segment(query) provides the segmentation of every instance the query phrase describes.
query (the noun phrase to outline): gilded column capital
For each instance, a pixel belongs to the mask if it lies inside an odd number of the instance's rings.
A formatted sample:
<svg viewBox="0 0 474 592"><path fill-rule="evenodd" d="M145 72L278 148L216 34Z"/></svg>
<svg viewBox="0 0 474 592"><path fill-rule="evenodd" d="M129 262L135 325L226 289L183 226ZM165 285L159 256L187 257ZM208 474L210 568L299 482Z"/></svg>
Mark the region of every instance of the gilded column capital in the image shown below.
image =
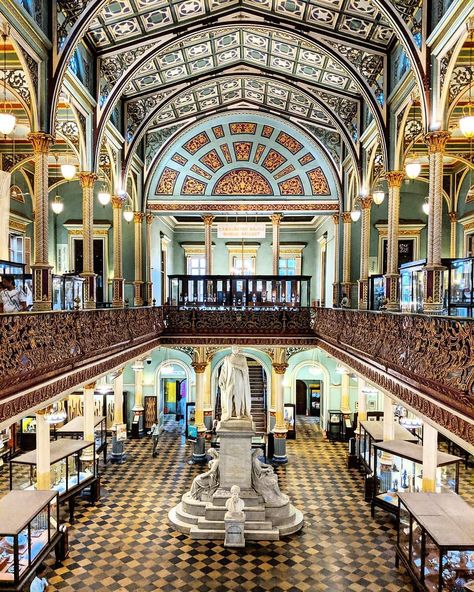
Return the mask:
<svg viewBox="0 0 474 592"><path fill-rule="evenodd" d="M280 224L282 219L283 219L283 215L280 213L275 213L269 216L273 225L278 225Z"/></svg>
<svg viewBox="0 0 474 592"><path fill-rule="evenodd" d="M207 362L192 362L192 366L195 371L196 374L201 374L205 373L207 366Z"/></svg>
<svg viewBox="0 0 474 592"><path fill-rule="evenodd" d="M122 197L118 195L113 195L111 199L112 204L113 208L121 209L123 206L125 202L125 199Z"/></svg>
<svg viewBox="0 0 474 592"><path fill-rule="evenodd" d="M386 173L385 174L385 178L387 181L389 187L394 188L400 188L403 181L405 177L405 172L403 171L390 171Z"/></svg>
<svg viewBox="0 0 474 592"><path fill-rule="evenodd" d="M134 222L140 224L142 223L145 218L145 214L141 212L134 212Z"/></svg>
<svg viewBox="0 0 474 592"><path fill-rule="evenodd" d="M205 226L211 226L215 218L215 216L206 214L202 216L203 221Z"/></svg>
<svg viewBox="0 0 474 592"><path fill-rule="evenodd" d="M451 223L457 222L457 213L455 212L449 212L448 215L449 219Z"/></svg>
<svg viewBox="0 0 474 592"><path fill-rule="evenodd" d="M94 184L98 177L96 173L92 172L82 171L77 173L77 175L83 188L87 188L92 189L94 186Z"/></svg>
<svg viewBox="0 0 474 592"><path fill-rule="evenodd" d="M334 214L333 213L332 217L334 224L337 225L340 223L340 214L338 213Z"/></svg>
<svg viewBox="0 0 474 592"><path fill-rule="evenodd" d="M89 383L83 386L84 390L95 390L96 384L95 382L91 382L93 383Z"/></svg>
<svg viewBox="0 0 474 592"><path fill-rule="evenodd" d="M439 130L427 133L424 137L425 143L427 144L429 153L433 154L436 153L444 153L445 148L447 142L451 135L451 131L445 131Z"/></svg>
<svg viewBox="0 0 474 592"><path fill-rule="evenodd" d="M146 224L152 225L154 219L154 215L149 213L147 214L146 215Z"/></svg>
<svg viewBox="0 0 474 592"><path fill-rule="evenodd" d="M48 154L51 146L54 143L55 139L53 136L45 132L30 132L27 137L32 144L34 153L44 154Z"/></svg>
<svg viewBox="0 0 474 592"><path fill-rule="evenodd" d="M370 209L370 208L372 204L373 200L371 196L363 196L365 197L360 197L359 200L360 206L362 210L366 209Z"/></svg>
<svg viewBox="0 0 474 592"><path fill-rule="evenodd" d="M351 212L343 212L341 215L342 220L344 224L351 223L352 219L351 216Z"/></svg>
<svg viewBox="0 0 474 592"><path fill-rule="evenodd" d="M272 366L276 374L282 375L285 374L287 367L288 369L288 364L286 363L273 363Z"/></svg>

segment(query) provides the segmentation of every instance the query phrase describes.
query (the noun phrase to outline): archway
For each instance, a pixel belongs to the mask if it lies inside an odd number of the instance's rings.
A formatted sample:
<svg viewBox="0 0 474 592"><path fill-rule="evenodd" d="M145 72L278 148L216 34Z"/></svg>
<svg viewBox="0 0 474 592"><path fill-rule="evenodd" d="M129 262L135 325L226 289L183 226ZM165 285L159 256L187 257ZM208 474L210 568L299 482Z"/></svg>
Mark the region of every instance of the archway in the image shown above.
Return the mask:
<svg viewBox="0 0 474 592"><path fill-rule="evenodd" d="M306 360L301 362L294 367L290 377L291 401L296 405L296 415L306 415L314 417L316 422L320 424L323 430L325 425L325 413L327 410L327 402L329 393L330 381L330 376L328 370L319 362L310 360Z"/></svg>
<svg viewBox="0 0 474 592"><path fill-rule="evenodd" d="M155 390L157 417L162 426L166 420L170 421L174 420L184 423L192 405L191 397L192 381L192 370L181 360L173 358L163 360L158 366L155 375Z"/></svg>

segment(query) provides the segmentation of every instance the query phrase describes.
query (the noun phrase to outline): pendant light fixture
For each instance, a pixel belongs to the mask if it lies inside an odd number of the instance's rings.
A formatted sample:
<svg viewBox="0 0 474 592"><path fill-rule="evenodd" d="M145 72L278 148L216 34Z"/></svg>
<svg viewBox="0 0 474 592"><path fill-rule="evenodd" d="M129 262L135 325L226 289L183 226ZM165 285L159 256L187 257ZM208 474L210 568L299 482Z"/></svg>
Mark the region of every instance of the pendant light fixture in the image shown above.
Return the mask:
<svg viewBox="0 0 474 592"><path fill-rule="evenodd" d="M350 213L351 218L353 222L357 222L360 218L361 216L361 212L359 204L356 204Z"/></svg>
<svg viewBox="0 0 474 592"><path fill-rule="evenodd" d="M123 216L126 222L129 223L133 220L134 216L134 213L131 202L131 198L130 198L127 193L127 201L124 207L123 212Z"/></svg>
<svg viewBox="0 0 474 592"><path fill-rule="evenodd" d="M424 214L428 216L430 211L429 199L430 198L426 197L422 206L422 210Z"/></svg>
<svg viewBox="0 0 474 592"><path fill-rule="evenodd" d="M69 161L69 151L66 154L66 162L61 165L61 173L63 177L67 180L71 180L75 177L77 169L75 164ZM68 99L67 102L66 126L67 130L69 127L69 115L70 99Z"/></svg>
<svg viewBox="0 0 474 592"><path fill-rule="evenodd" d="M470 31L469 39L470 47L469 70L471 74L469 81L468 98L468 105L463 108L463 117L459 120L459 124L461 132L466 138L474 138L474 116L472 112L472 74L474 66L473 62L472 49L474 38L473 31Z"/></svg>
<svg viewBox="0 0 474 592"><path fill-rule="evenodd" d="M411 158L407 158L405 164L405 172L407 176L410 180L414 180L420 175L421 171L421 163L418 159L416 153L414 152ZM416 119L415 104L413 100L412 110L413 110L412 128L414 136L413 139L413 146L415 143L417 138L416 123Z"/></svg>
<svg viewBox="0 0 474 592"><path fill-rule="evenodd" d="M3 43L3 66L2 70L3 78L3 101L2 108L0 112L0 132L4 135L8 135L12 133L16 124L16 118L7 108L8 103L7 100L7 77L6 54L6 46L8 35L8 29L3 31L1 36Z"/></svg>
<svg viewBox="0 0 474 592"><path fill-rule="evenodd" d="M58 194L58 186L56 183L55 192L55 196L53 201L52 202L51 206L53 211L56 215L60 214L63 210L64 209L64 205L59 195ZM58 167L58 156L56 153L55 157L56 161L56 170Z"/></svg>
<svg viewBox="0 0 474 592"><path fill-rule="evenodd" d="M108 188L105 175L104 176L104 181L98 193L98 200L100 204L104 207L110 203L111 199L111 194Z"/></svg>

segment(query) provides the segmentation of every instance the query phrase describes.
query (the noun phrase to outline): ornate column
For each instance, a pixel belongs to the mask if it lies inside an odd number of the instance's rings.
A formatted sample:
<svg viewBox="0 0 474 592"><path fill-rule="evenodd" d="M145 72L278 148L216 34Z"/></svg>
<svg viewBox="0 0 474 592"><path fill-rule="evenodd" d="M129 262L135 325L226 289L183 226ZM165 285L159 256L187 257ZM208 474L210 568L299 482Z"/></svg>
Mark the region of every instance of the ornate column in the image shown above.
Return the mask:
<svg viewBox="0 0 474 592"><path fill-rule="evenodd" d="M214 216L208 215L202 216L204 224L205 246L206 275L212 274L213 267L212 262L212 224L214 220Z"/></svg>
<svg viewBox="0 0 474 592"><path fill-rule="evenodd" d="M425 141L428 147L429 157L429 201L427 261L424 271L424 285L423 308L424 312L435 313L441 313L443 309L443 274L444 268L441 264L442 218L443 194L443 159L446 144L451 134L447 131L433 131L425 135Z"/></svg>
<svg viewBox="0 0 474 592"><path fill-rule="evenodd" d="M437 455L438 451L438 433L436 429L426 422L423 423L423 466L422 470L423 474L422 487L422 492L436 492Z"/></svg>
<svg viewBox="0 0 474 592"><path fill-rule="evenodd" d="M449 212L450 228L450 258L456 258L456 254L457 248L456 250L457 236L457 212Z"/></svg>
<svg viewBox="0 0 474 592"><path fill-rule="evenodd" d="M113 218L113 266L114 266L112 306L115 307L124 307L124 284L122 262L122 209L125 200L119 196L115 195L112 196Z"/></svg>
<svg viewBox="0 0 474 592"><path fill-rule="evenodd" d="M140 212L134 212L134 234L135 256L134 301L134 306L142 306L144 302L143 291L143 269L142 246L142 223L146 215Z"/></svg>
<svg viewBox="0 0 474 592"><path fill-rule="evenodd" d="M395 436L395 426L394 405L392 399L386 394L384 394L383 405L384 416L383 417L383 441L394 440Z"/></svg>
<svg viewBox="0 0 474 592"><path fill-rule="evenodd" d="M94 273L93 256L93 218L94 196L93 194L94 184L97 178L96 174L92 172L79 172L78 175L82 188L82 207L83 229L83 268L81 276L85 278L84 285L84 308L89 309L96 307L96 274Z"/></svg>
<svg viewBox="0 0 474 592"><path fill-rule="evenodd" d="M144 422L143 389L143 374L144 364L143 360L136 360L132 365L132 369L134 370L135 378L135 390L134 405L132 408L133 416L133 422L138 421L138 429L135 437L141 438L144 434Z"/></svg>
<svg viewBox="0 0 474 592"><path fill-rule="evenodd" d="M341 397L340 410L345 413L350 413L350 379L348 370L346 369L341 375Z"/></svg>
<svg viewBox="0 0 474 592"><path fill-rule="evenodd" d="M208 364L207 357L207 352L205 346L198 346L194 351L192 366L195 370L196 382L195 413L195 422L197 429L198 435L195 443L192 457L194 462L200 463L205 462L205 440L206 426L204 422L205 379L206 368Z"/></svg>
<svg viewBox="0 0 474 592"><path fill-rule="evenodd" d="M213 410L212 406L211 385L211 359L208 357L209 362L206 367L204 379L204 402L203 407L204 419L204 423L207 431L211 431L213 422Z"/></svg>
<svg viewBox="0 0 474 592"><path fill-rule="evenodd" d="M284 419L284 393L283 378L288 366L286 359L286 348L274 348L272 368L272 382L274 386L276 414L276 421L273 429L274 443L274 451L273 462L282 463L288 462L286 451L286 438L287 430Z"/></svg>
<svg viewBox="0 0 474 592"><path fill-rule="evenodd" d="M147 213L145 217L146 221L146 282L145 299L148 306L152 306L153 296L153 289L151 269L151 229L154 217L153 214Z"/></svg>
<svg viewBox="0 0 474 592"><path fill-rule="evenodd" d="M366 391L367 385L366 381L359 376L358 379L358 428L360 425L360 421L367 421L367 400Z"/></svg>
<svg viewBox="0 0 474 592"><path fill-rule="evenodd" d="M369 266L370 244L370 222L372 199L371 195L359 199L362 214L361 223L360 262L360 278L358 284L359 290L358 309L368 310L368 284Z"/></svg>
<svg viewBox="0 0 474 592"><path fill-rule="evenodd" d="M334 223L334 271L333 294L333 307L339 306L340 299L339 288L339 268L340 238L340 216L338 212L337 214L333 214L332 218Z"/></svg>
<svg viewBox="0 0 474 592"><path fill-rule="evenodd" d="M112 446L111 461L119 464L123 463L125 459L124 450L124 441L117 441L117 425L120 425L124 423L123 412L123 367L114 373L114 415L112 431Z"/></svg>
<svg viewBox="0 0 474 592"><path fill-rule="evenodd" d="M48 156L50 148L54 141L52 136L43 132L28 133L28 138L33 147L34 156L34 262L32 266L33 282L33 310L39 311L52 309L52 277L51 273L52 267L49 263L48 252L48 219L49 213L48 202Z"/></svg>
<svg viewBox="0 0 474 592"><path fill-rule="evenodd" d="M400 192L401 185L405 175L403 171L390 171L385 174L388 185L388 214L387 265L385 276L385 297L387 301L386 309L391 311L395 311L399 310L400 304L400 295L398 265L398 246L399 224Z"/></svg>
<svg viewBox="0 0 474 592"><path fill-rule="evenodd" d="M272 275L278 275L279 268L280 250L280 235L281 221L283 217L281 213L274 213L270 217L272 224Z"/></svg>
<svg viewBox="0 0 474 592"><path fill-rule="evenodd" d="M83 392L83 398L84 402L83 409L84 428L83 429L84 441L95 442L94 409L94 402L95 382L84 385ZM85 454L87 455L87 459L92 459L93 455L92 448L90 450L86 450L82 455L83 459Z"/></svg>
<svg viewBox="0 0 474 592"><path fill-rule="evenodd" d="M343 228L343 267L342 288L342 292L345 293L349 301L349 308L351 305L351 281L350 277L351 273L351 225L352 221L350 212L342 212Z"/></svg>
<svg viewBox="0 0 474 592"><path fill-rule="evenodd" d="M36 478L36 488L39 490L51 490L50 462L50 425L45 419L46 408L36 412L36 469L37 473Z"/></svg>

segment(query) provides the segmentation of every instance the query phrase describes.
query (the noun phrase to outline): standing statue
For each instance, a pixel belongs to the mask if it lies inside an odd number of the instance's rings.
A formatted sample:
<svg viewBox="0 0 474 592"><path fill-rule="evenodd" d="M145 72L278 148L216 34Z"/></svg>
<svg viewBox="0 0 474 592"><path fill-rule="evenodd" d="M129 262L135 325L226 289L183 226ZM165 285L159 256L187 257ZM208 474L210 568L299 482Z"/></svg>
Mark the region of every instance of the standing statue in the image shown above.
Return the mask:
<svg viewBox="0 0 474 592"><path fill-rule="evenodd" d="M193 481L189 496L193 499L200 501L205 493L209 499L219 487L219 461L217 449L209 448L208 454L212 457L208 464L209 470L196 476Z"/></svg>
<svg viewBox="0 0 474 592"><path fill-rule="evenodd" d="M287 495L281 493L278 483L278 477L274 472L273 467L260 461L258 457L263 455L263 449L255 449L252 454L252 486L259 495L263 496L266 506L279 506L290 501Z"/></svg>
<svg viewBox="0 0 474 592"><path fill-rule="evenodd" d="M232 353L224 358L224 360L219 379L219 385L221 392L221 402L222 410L221 421L225 421L231 418L251 418L251 397L249 375L246 357L242 354L237 346L232 346Z"/></svg>

